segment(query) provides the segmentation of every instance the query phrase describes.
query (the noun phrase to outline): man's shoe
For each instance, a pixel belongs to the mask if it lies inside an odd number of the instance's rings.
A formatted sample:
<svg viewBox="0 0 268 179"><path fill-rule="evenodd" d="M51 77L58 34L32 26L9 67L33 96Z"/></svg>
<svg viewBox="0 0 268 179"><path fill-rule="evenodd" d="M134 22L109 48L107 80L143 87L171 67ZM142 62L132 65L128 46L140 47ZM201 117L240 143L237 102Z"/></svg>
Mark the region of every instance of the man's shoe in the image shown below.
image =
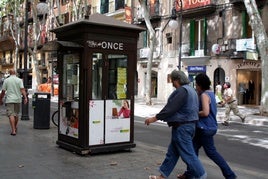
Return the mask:
<svg viewBox="0 0 268 179"><path fill-rule="evenodd" d="M228 126L229 126L229 123L225 121L221 123L223 124L221 125Z"/></svg>
<svg viewBox="0 0 268 179"><path fill-rule="evenodd" d="M242 119L241 117L242 123L245 123L245 119L246 117L245 115Z"/></svg>

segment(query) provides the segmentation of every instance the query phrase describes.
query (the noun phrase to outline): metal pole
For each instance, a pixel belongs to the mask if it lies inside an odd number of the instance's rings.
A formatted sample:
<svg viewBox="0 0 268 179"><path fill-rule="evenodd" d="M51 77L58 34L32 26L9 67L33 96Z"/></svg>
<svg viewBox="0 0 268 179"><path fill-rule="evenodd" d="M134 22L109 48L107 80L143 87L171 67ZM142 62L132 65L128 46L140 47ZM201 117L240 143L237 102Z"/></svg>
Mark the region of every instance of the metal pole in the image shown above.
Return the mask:
<svg viewBox="0 0 268 179"><path fill-rule="evenodd" d="M28 89L27 91L28 85L28 75L27 62L28 44L28 9L28 0L25 0L25 20L24 24L25 28L24 41L24 61L23 78L23 82L26 93L27 99L28 97ZM29 120L29 113L28 115L29 107L29 103L25 104L24 103L24 99L23 97L22 104L22 111L21 120Z"/></svg>
<svg viewBox="0 0 268 179"><path fill-rule="evenodd" d="M181 55L182 41L182 8L183 10L182 5L182 0L180 0L180 19L179 17L180 23L180 32L179 37L180 35L179 39L180 37L179 46L179 56L178 69L181 70Z"/></svg>
<svg viewBox="0 0 268 179"><path fill-rule="evenodd" d="M52 63L51 68L51 95L54 96L54 75L53 71L54 65L54 59L52 56L52 60L51 65Z"/></svg>

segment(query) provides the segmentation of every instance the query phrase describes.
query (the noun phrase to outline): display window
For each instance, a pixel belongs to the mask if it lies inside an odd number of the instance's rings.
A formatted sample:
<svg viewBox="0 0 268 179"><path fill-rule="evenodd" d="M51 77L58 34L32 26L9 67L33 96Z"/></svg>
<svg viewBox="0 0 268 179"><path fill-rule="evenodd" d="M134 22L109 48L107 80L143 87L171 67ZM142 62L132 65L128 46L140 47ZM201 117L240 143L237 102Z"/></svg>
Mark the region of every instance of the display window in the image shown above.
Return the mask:
<svg viewBox="0 0 268 179"><path fill-rule="evenodd" d="M63 64L64 68L63 69L62 94L62 98L60 104L60 126L59 130L60 134L65 135L76 138L78 138L79 134L78 130L79 124L79 80L80 70L79 66L80 60L79 54L66 54L63 58Z"/></svg>

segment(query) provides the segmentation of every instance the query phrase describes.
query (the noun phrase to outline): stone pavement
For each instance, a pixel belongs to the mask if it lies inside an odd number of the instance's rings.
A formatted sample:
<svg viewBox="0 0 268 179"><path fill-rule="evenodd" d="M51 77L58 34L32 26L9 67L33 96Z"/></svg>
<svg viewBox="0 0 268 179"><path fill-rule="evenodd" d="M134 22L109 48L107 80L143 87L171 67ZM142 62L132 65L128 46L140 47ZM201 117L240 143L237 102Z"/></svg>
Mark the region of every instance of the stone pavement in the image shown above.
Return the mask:
<svg viewBox="0 0 268 179"><path fill-rule="evenodd" d="M56 145L57 135L57 128L51 124L51 129L33 129L33 120L23 121L19 121L18 133L15 137L10 135L10 130L9 123L2 105L0 108L0 178L7 179L13 179L17 178L24 179L66 179L83 178L98 179L102 178L107 179L126 179L130 178L137 179L145 179L151 174L158 174L157 169L165 156L166 148L164 147L150 145L136 141L137 146L129 151L121 151L110 153L106 153L94 155L82 156L76 154L60 148ZM253 169L246 168L240 164L230 164L234 170L241 179L268 179L267 173ZM222 178L219 168L206 157L199 157L207 170L209 179L215 179ZM185 168L185 165L180 160L170 178L176 178L177 171L181 173ZM135 105L136 108L144 107L142 102L137 101ZM163 104L154 104L155 111L160 109Z"/></svg>

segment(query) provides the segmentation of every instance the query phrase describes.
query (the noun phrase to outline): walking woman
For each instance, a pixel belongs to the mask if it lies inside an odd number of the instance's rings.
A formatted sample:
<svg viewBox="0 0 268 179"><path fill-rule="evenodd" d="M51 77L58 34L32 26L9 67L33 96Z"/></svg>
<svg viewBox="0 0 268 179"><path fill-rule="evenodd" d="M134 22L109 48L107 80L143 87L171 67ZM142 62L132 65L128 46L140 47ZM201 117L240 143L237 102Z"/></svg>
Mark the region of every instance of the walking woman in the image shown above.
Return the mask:
<svg viewBox="0 0 268 179"><path fill-rule="evenodd" d="M223 176L227 179L235 179L236 177L235 173L231 169L227 163L224 159L217 151L214 144L214 138L213 138L217 131L217 122L216 118L217 112L217 107L214 92L210 88L211 82L209 78L206 74L198 74L195 79L196 81L196 89L199 96L199 120L197 123L196 133L193 142L196 154L198 155L198 152L201 147L203 147L206 154L214 163L218 165L222 172ZM185 179L189 178L190 173L191 172L187 171L183 174L178 176L179 179Z"/></svg>

